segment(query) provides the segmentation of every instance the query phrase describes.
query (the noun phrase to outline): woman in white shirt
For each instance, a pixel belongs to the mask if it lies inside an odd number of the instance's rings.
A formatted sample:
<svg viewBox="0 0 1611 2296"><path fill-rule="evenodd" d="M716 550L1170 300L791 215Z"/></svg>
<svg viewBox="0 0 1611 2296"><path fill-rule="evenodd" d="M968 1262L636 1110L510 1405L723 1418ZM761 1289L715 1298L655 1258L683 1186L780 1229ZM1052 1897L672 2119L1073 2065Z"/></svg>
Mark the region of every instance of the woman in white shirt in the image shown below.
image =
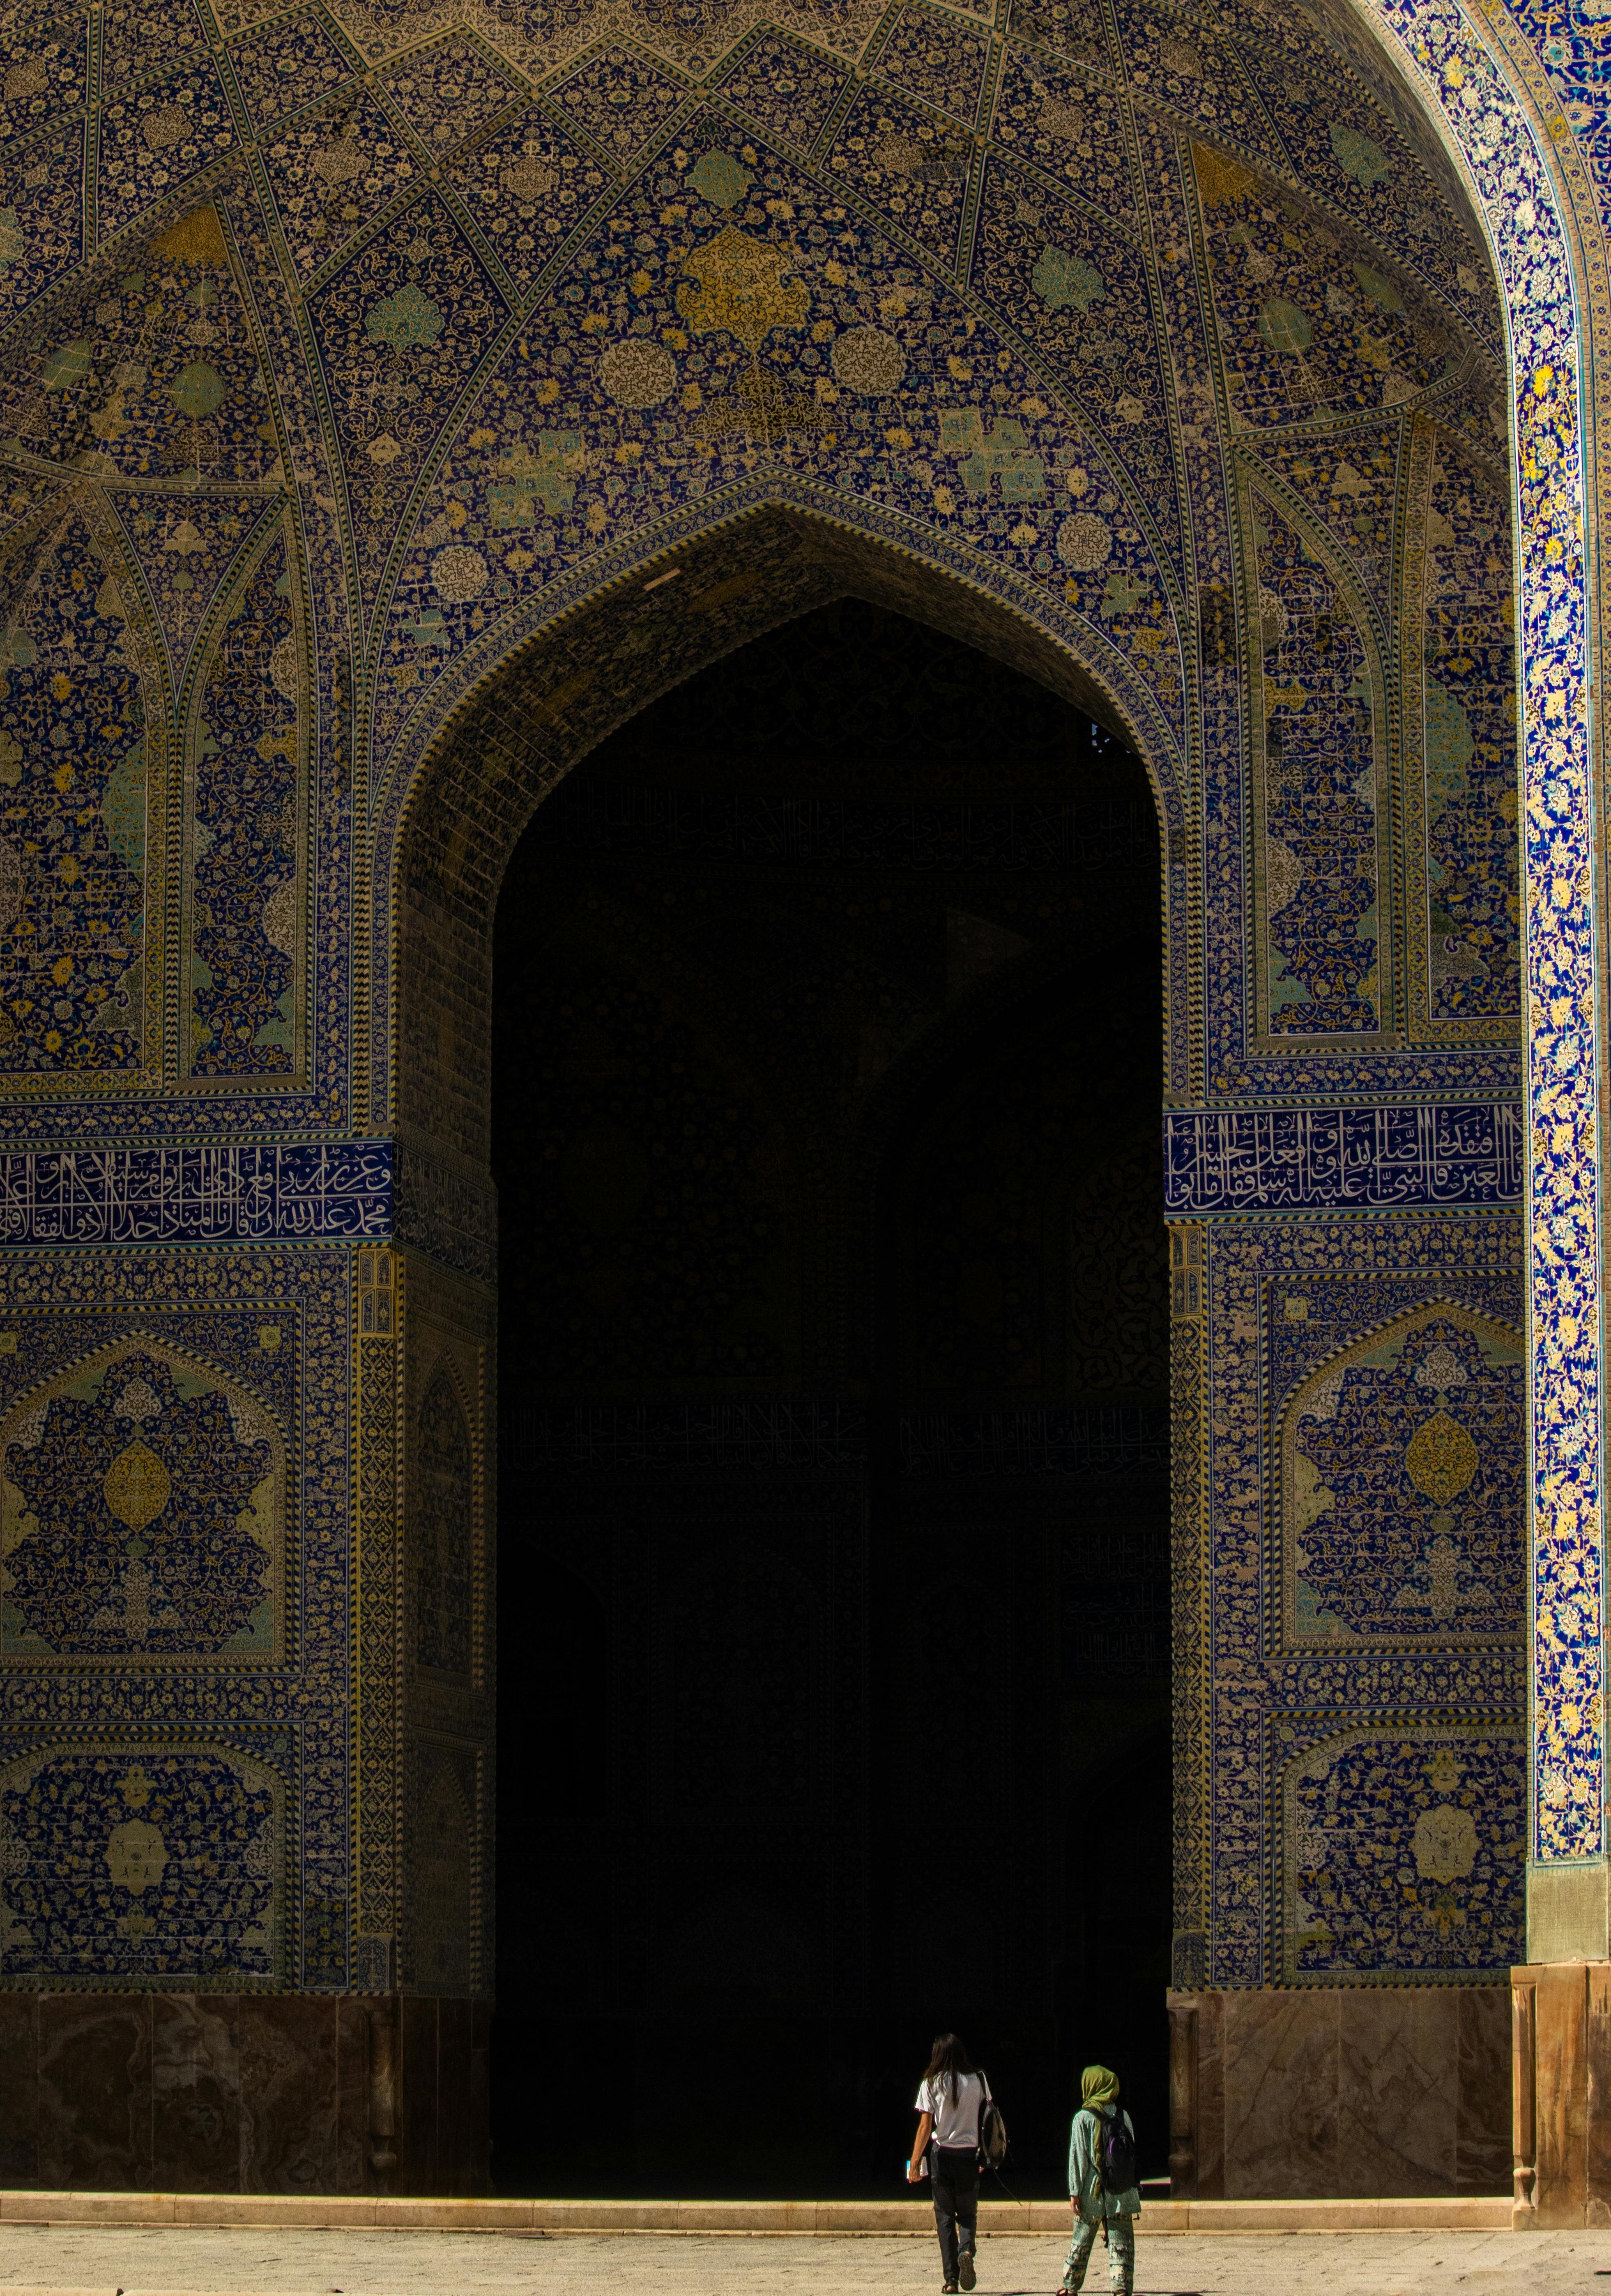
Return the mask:
<svg viewBox="0 0 1611 2296"><path fill-rule="evenodd" d="M981 2110L990 2095L987 2081L974 2067L959 2037L948 2032L936 2037L915 2103L920 2117L908 2170L908 2183L918 2183L925 2172L927 2152L943 2267L945 2296L975 2289Z"/></svg>

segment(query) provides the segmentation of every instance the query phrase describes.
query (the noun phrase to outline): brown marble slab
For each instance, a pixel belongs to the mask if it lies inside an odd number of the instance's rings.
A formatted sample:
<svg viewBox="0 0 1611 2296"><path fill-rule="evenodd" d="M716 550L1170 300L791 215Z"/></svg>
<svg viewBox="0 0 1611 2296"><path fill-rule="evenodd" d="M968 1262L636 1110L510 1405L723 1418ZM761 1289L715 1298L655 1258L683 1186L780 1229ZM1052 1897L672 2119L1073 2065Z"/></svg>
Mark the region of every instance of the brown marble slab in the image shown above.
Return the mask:
<svg viewBox="0 0 1611 2296"><path fill-rule="evenodd" d="M1285 2198L1334 2194L1338 2174L1338 2007L1335 1992L1268 1991L1223 1994L1225 2198Z"/></svg>
<svg viewBox="0 0 1611 2296"><path fill-rule="evenodd" d="M1407 1987L1172 1994L1171 2005L1193 2004L1196 2056L1190 2092L1195 2114L1191 2148L1197 2163L1196 2199L1499 2197L1509 2191L1509 2005L1506 1988Z"/></svg>
<svg viewBox="0 0 1611 2296"><path fill-rule="evenodd" d="M409 2194L440 2191L438 2159L438 2118L437 2102L438 2003L435 1999L405 1996L402 2004L402 2065L401 2093L404 2102L403 2137L399 2191Z"/></svg>
<svg viewBox="0 0 1611 2296"><path fill-rule="evenodd" d="M241 2188L264 2192L320 2192L333 2189L339 2155L336 2048L338 2006L334 1997L257 1997L242 2001L239 2021L243 2120Z"/></svg>
<svg viewBox="0 0 1611 2296"><path fill-rule="evenodd" d="M0 1994L0 2187L12 2192L307 2194L483 2194L488 2186L487 2004L338 1996ZM377 2015L391 2025L402 2009L411 2079L397 2084L396 2150L407 2155L410 2174L379 2165L373 2136L372 2032Z"/></svg>
<svg viewBox="0 0 1611 2296"><path fill-rule="evenodd" d="M371 2161L370 2035L372 2013L389 2013L386 2003L344 1996L335 2003L336 2153L332 2190L347 2194L388 2188L385 2180L374 2177Z"/></svg>
<svg viewBox="0 0 1611 2296"><path fill-rule="evenodd" d="M38 2177L45 2185L112 2190L149 2188L154 2180L151 2151L151 1996L41 1995L38 1998L37 2111Z"/></svg>
<svg viewBox="0 0 1611 2296"><path fill-rule="evenodd" d="M6 2069L0 2081L0 2188L31 2185L38 2180L38 2105L37 2088L38 2003L37 1995L0 1992L0 2067Z"/></svg>
<svg viewBox="0 0 1611 2296"><path fill-rule="evenodd" d="M152 1997L152 2175L156 2187L178 2193L204 2192L235 2186L239 2180L241 2127L238 2050L231 2016L235 2002L176 1995Z"/></svg>
<svg viewBox="0 0 1611 2296"><path fill-rule="evenodd" d="M1204 1996L1198 2018L1198 2058L1197 2089L1199 2125L1198 2149L1198 2188L1200 2197L1208 2201L1225 2197L1224 2013L1223 1995Z"/></svg>
<svg viewBox="0 0 1611 2296"><path fill-rule="evenodd" d="M1510 2070L1510 2000L1508 1988L1459 1988L1457 2039L1460 2107L1455 2142L1455 2187L1461 2194L1495 2195L1509 2192L1511 2182Z"/></svg>
<svg viewBox="0 0 1611 2296"><path fill-rule="evenodd" d="M470 2192L471 2005L469 2001L442 2000L438 2002L438 2100L436 2124L440 2134L437 2170L438 2190L457 2195Z"/></svg>
<svg viewBox="0 0 1611 2296"><path fill-rule="evenodd" d="M1456 2142L1460 2109L1457 1993L1449 1988L1372 1989L1339 2004L1338 2123L1339 2141L1337 2193L1349 2197L1454 2191Z"/></svg>

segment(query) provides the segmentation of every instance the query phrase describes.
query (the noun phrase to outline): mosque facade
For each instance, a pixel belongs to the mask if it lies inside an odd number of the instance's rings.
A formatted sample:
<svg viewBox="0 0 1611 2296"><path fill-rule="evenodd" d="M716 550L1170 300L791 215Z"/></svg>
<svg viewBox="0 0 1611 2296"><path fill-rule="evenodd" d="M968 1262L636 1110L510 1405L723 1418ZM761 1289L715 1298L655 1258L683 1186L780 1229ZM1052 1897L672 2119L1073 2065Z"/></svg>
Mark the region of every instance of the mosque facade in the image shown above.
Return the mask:
<svg viewBox="0 0 1611 2296"><path fill-rule="evenodd" d="M462 0L26 2L5 23L0 269L0 2088L13 2181L97 2181L95 2147L51 2153L46 2107L118 2074L167 2132L151 2179L201 2178L207 2112L270 2095L279 2115L251 2181L338 2189L474 2189L484 2177L492 1885L495 1204L488 1177L491 922L503 864L539 801L633 711L754 636L846 594L932 624L1033 676L1122 736L1147 766L1161 825L1174 1612L1173 2173L1182 2192L1261 2191L1298 2106L1368 2119L1406 2064L1440 2068L1407 2189L1507 2186L1511 2090L1521 2219L1582 2222L1593 2177L1528 2100L1590 2074L1608 1942L1600 1288L1597 387L1611 340L1602 25L1533 0ZM1329 2190L1321 2140L1289 2189ZM1239 2108L1255 2064L1268 2126Z"/></svg>

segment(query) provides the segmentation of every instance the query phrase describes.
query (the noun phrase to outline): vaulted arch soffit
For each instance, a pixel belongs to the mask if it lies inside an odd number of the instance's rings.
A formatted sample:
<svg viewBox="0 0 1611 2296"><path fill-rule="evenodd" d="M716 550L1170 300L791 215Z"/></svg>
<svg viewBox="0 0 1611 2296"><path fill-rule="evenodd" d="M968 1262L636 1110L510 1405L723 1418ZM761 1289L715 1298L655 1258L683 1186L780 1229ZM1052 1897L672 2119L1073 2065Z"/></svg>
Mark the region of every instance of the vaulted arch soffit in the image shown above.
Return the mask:
<svg viewBox="0 0 1611 2296"><path fill-rule="evenodd" d="M1516 184L1477 181L1511 94L1455 14L1413 8L1380 20L1474 144L1464 159L1436 102L1430 133L1351 10L1164 10L1149 4L1099 12L1020 6L999 25L963 8L719 11L671 29L645 10L600 8L542 37L503 11L364 8L129 19L105 32L92 88L66 18L22 33L7 82L26 193L5 281L17 317L9 400L21 454L38 480L144 478L153 502L123 504L155 564L170 651L216 594L266 495L286 494L300 543L292 590L311 589L327 750L349 745L381 823L457 704L578 596L678 538L665 522L773 482L841 489L910 546L959 554L1097 668L1150 756L1198 787L1191 753L1228 729L1203 724L1192 591L1234 578L1234 543L1211 506L1227 429L1288 429L1323 349L1325 414L1434 402L1492 447L1494 365L1505 345L1473 217L1516 210ZM100 154L86 213L63 206L75 99L89 94ZM235 493L214 532L159 497L189 473ZM1318 349L1302 333L1305 285L1357 307ZM1514 302L1523 256L1535 293L1545 214L1503 271Z"/></svg>

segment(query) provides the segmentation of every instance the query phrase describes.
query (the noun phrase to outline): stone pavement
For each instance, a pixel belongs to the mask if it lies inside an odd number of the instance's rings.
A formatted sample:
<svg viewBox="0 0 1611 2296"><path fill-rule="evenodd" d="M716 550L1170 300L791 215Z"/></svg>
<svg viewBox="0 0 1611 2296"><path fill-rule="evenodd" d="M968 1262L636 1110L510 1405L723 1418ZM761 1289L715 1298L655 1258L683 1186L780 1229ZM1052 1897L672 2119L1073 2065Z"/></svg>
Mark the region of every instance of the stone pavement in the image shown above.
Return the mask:
<svg viewBox="0 0 1611 2296"><path fill-rule="evenodd" d="M835 2239L766 2236L564 2235L176 2228L143 2230L0 2225L0 2296L51 2290L143 2296L800 2296L825 2287L835 2296L938 2296L938 2259L932 2241L879 2235ZM1473 2296L1611 2296L1611 2233L1412 2233L1147 2237L1138 2238L1137 2296L1438 2296L1461 2289ZM1063 2243L1036 2236L985 2238L980 2250L980 2296L1047 2296L1058 2286ZM1106 2296L1105 2259L1099 2247L1087 2296Z"/></svg>

